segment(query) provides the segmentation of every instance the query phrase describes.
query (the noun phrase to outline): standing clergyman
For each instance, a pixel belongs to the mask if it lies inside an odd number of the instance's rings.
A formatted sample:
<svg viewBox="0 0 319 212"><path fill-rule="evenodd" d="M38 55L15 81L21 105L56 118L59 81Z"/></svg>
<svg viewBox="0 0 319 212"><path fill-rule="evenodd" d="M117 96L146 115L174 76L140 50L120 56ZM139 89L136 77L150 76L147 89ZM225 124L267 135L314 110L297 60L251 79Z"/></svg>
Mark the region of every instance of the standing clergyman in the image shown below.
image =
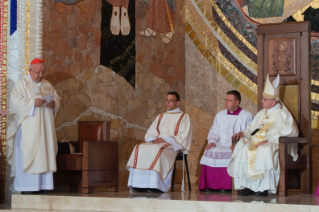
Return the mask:
<svg viewBox="0 0 319 212"><path fill-rule="evenodd" d="M9 118L7 133L7 160L11 167L11 175L14 179L13 186L14 190L24 193L48 193L48 190L53 190L53 172L56 171L56 164L57 142L54 122L54 118L59 108L60 103L60 99L52 85L44 79L46 72L45 63L40 59L36 58L30 64L29 75L25 76L15 84L11 96L11 104L10 115L12 120Z"/></svg>

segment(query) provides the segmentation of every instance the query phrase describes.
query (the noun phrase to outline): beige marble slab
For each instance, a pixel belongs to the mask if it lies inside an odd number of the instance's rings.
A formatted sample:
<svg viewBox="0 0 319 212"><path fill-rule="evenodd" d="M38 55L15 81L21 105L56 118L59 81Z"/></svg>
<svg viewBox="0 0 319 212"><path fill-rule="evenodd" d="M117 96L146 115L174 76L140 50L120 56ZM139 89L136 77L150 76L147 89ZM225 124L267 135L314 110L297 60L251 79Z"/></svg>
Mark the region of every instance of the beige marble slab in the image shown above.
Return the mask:
<svg viewBox="0 0 319 212"><path fill-rule="evenodd" d="M319 206L317 205L312 205L311 208L311 212L319 212Z"/></svg>
<svg viewBox="0 0 319 212"><path fill-rule="evenodd" d="M38 209L42 209L43 207L43 196L41 195L12 195L12 200L11 207L14 208L23 208L28 209L26 208Z"/></svg>
<svg viewBox="0 0 319 212"><path fill-rule="evenodd" d="M82 197L62 196L43 196L42 210L43 209L53 209L58 210L56 209L75 210L85 210L96 211L100 211L100 202L101 198L97 197Z"/></svg>
<svg viewBox="0 0 319 212"><path fill-rule="evenodd" d="M271 211L282 212L310 212L311 210L311 206L309 205L304 205L282 204L270 204L254 201L255 202L248 203L234 202L230 203L222 202L199 202L199 211L206 212L239 212L237 211L246 212L267 212Z"/></svg>
<svg viewBox="0 0 319 212"><path fill-rule="evenodd" d="M17 208L14 208L10 209L1 209L1 212L79 212L79 210L63 210L65 209L59 210L53 210L37 209L25 209ZM93 210L87 210L85 211L81 210L81 212L90 212ZM110 211L106 211L104 212L108 212Z"/></svg>
<svg viewBox="0 0 319 212"><path fill-rule="evenodd" d="M146 208L135 208L119 207L112 207L114 208L110 208L109 211L120 212L185 212L183 211L188 212L198 212L198 210L172 210L162 209Z"/></svg>
<svg viewBox="0 0 319 212"><path fill-rule="evenodd" d="M108 192L103 190L99 190L90 194L83 194L80 192L57 192L46 195L12 195L12 207L9 209L0 207L0 210L37 212L56 211L79 211L83 212L90 211L101 211L106 212L110 211L141 212L151 211L160 212L179 212L183 211L188 212L234 212L261 212L265 211L288 212L319 212L319 199L311 194L298 194L292 193L287 197L280 197L277 195L272 195L265 197L261 197L249 196L245 197L233 196L229 193L209 192L200 192L197 190L190 192L181 193L180 191L164 193L136 193L130 194L127 188L118 192Z"/></svg>
<svg viewBox="0 0 319 212"><path fill-rule="evenodd" d="M198 202L196 201L171 200L146 199L136 199L114 198L101 198L101 211L110 210L115 210L115 208L125 208L156 209L174 210L193 211L198 211Z"/></svg>

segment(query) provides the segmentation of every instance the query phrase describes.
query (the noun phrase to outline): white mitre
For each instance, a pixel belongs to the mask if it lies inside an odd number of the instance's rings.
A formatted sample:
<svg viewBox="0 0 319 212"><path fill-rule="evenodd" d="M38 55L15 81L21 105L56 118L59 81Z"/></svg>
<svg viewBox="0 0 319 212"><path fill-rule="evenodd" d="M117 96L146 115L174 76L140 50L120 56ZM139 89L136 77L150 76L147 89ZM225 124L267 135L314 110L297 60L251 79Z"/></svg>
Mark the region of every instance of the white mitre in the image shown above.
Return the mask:
<svg viewBox="0 0 319 212"><path fill-rule="evenodd" d="M263 93L263 96L270 98L279 98L280 85L279 87L280 78L279 73L276 78L271 85L269 78L269 74L267 74L265 85Z"/></svg>

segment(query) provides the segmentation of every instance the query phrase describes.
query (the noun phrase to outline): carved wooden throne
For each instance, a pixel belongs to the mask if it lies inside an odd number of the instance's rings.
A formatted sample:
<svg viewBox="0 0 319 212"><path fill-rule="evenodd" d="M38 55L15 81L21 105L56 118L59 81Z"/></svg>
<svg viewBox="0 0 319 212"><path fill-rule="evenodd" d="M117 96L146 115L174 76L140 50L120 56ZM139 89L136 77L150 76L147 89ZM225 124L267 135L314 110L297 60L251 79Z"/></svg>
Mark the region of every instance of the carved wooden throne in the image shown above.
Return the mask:
<svg viewBox="0 0 319 212"><path fill-rule="evenodd" d="M299 128L299 137L295 138L284 137L280 138L279 143L280 174L279 187L279 196L287 196L288 192L288 170L295 169L302 170L301 175L301 188L303 193L311 193L312 174L311 153L311 96L310 61L310 22L300 22L298 23L271 24L259 25L257 29L258 55L258 110L262 109L261 100L266 76L269 72L270 77L270 81L274 80L278 73L280 76L280 98L292 114ZM294 162L291 156L287 154L287 143L298 143L299 149L298 153L299 155L298 160Z"/></svg>
<svg viewBox="0 0 319 212"><path fill-rule="evenodd" d="M312 185L311 137L311 113L310 66L310 22L299 22L297 23L269 24L261 25L257 26L258 64L258 111L262 109L261 99L267 74L269 73L270 77L270 81L273 81L278 74L280 74L280 98L292 114L299 128L299 136L295 138L285 137L280 137L279 142L280 178L279 183L279 196L287 196L288 192L288 170L301 170L301 188L303 193L311 193ZM298 143L298 159L295 163L291 156L287 154L287 148L289 143ZM232 195L236 195L239 193L234 188L234 181L233 183ZM238 141L233 140L233 149Z"/></svg>

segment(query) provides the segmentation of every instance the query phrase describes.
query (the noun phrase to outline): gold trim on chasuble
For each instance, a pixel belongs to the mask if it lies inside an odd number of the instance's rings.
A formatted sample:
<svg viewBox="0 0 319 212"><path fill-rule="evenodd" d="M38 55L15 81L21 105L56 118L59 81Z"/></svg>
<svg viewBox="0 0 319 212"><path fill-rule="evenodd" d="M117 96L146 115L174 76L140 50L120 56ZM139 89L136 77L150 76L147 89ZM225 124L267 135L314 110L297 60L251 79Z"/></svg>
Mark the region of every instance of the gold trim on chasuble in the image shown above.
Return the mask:
<svg viewBox="0 0 319 212"><path fill-rule="evenodd" d="M154 160L149 169L149 170L153 170L154 167L158 160L164 149L168 147L168 146L172 144L168 143L166 143L165 145L161 147Z"/></svg>
<svg viewBox="0 0 319 212"><path fill-rule="evenodd" d="M134 159L133 168L136 168L137 164L138 155L138 151L139 147L142 143L140 143L136 145Z"/></svg>
<svg viewBox="0 0 319 212"><path fill-rule="evenodd" d="M175 136L177 136L179 129L180 124L183 118L186 113L184 112L179 119L176 126L175 131Z"/></svg>
<svg viewBox="0 0 319 212"><path fill-rule="evenodd" d="M281 111L279 109L277 112L273 113L271 117L267 123L266 124L262 124L270 117L267 114L267 110L266 112L261 123L261 126L259 126L260 130L254 135L251 138L252 142L249 148L248 147L247 158L248 172L249 178L253 181L259 179L263 179L263 175L260 173L258 174L254 173L255 161L256 159L257 147L256 145L265 140L267 140L267 138L266 133L273 124L275 120L276 114Z"/></svg>
<svg viewBox="0 0 319 212"><path fill-rule="evenodd" d="M160 135L159 126L164 114L165 113L161 113L159 117L158 123L156 128L158 133L158 137Z"/></svg>
<svg viewBox="0 0 319 212"><path fill-rule="evenodd" d="M153 169L157 162L164 149L168 147L170 145L172 145L168 143L161 147L161 148L157 154L154 160L149 169L149 170L153 170ZM175 137L178 133L180 124L183 118L186 113L184 112L180 117L175 128ZM161 113L158 121L157 128L158 134L160 134L159 127L161 121L164 114L165 113ZM135 156L136 160L137 162L137 159ZM134 162L135 164L135 159ZM177 112L176 114L178 114Z"/></svg>

